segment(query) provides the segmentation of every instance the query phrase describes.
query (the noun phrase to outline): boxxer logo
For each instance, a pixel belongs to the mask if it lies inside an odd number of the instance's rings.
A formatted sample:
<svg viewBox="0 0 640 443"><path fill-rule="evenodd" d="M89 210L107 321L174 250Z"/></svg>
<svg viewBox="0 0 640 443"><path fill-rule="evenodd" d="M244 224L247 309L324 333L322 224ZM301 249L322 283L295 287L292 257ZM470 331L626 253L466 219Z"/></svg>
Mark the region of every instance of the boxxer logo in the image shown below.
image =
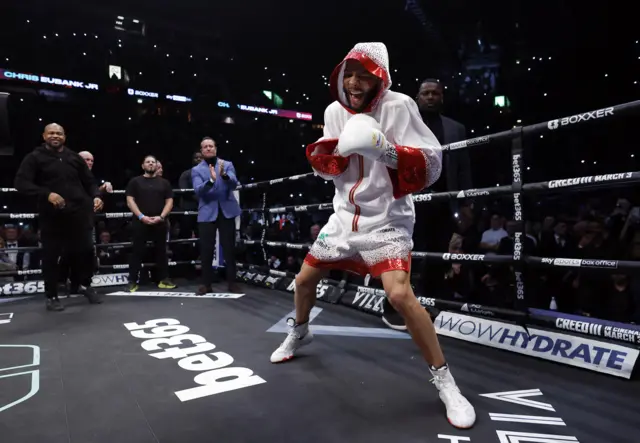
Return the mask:
<svg viewBox="0 0 640 443"><path fill-rule="evenodd" d="M602 109L585 113L562 118L549 121L547 125L550 130L554 130L560 127L560 126L564 126L578 123L610 116L614 116L614 108L612 107Z"/></svg>
<svg viewBox="0 0 640 443"><path fill-rule="evenodd" d="M193 380L198 386L181 390L175 392L176 396L183 402L266 383L265 379L253 374L253 370L242 367L231 367L234 360L232 356L224 352L209 352L217 348L214 344L207 342L205 338L194 334L188 334L190 328L180 324L179 320L168 318L149 320L143 324L133 323L123 324L133 337L146 340L140 344L143 349L150 352L150 356L161 360L170 359L177 360L178 366L185 370L197 373Z"/></svg>
<svg viewBox="0 0 640 443"><path fill-rule="evenodd" d="M462 254L448 253L444 253L442 257L444 261L445 260L449 260L472 261L484 261L484 255L480 254Z"/></svg>

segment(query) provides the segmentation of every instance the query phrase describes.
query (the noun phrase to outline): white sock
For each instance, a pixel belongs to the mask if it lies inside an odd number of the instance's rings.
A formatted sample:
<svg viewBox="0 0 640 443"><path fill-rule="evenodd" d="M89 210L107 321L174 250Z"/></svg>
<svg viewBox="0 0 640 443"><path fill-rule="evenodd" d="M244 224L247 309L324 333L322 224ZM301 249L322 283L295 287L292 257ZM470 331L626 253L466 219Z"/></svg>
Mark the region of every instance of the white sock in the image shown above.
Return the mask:
<svg viewBox="0 0 640 443"><path fill-rule="evenodd" d="M310 323L306 322L302 324L297 324L295 327L296 331L299 332L301 338L305 336L308 332L308 328L309 324Z"/></svg>

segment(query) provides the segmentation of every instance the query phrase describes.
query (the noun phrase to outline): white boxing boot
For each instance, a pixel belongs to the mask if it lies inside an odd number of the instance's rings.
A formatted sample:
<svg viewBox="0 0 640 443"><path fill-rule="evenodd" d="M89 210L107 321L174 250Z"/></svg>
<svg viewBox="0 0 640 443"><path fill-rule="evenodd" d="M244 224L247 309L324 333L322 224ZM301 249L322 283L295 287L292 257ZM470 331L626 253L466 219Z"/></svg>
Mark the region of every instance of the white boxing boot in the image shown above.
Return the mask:
<svg viewBox="0 0 640 443"><path fill-rule="evenodd" d="M447 418L450 424L455 427L461 429L467 429L472 427L476 420L476 416L474 408L466 398L461 393L446 364L438 370L430 366L430 371L434 378L433 382L439 392L440 398L445 405Z"/></svg>
<svg viewBox="0 0 640 443"><path fill-rule="evenodd" d="M280 363L292 359L299 348L310 343L313 339L313 335L309 328L309 322L297 326L294 319L290 318L286 321L289 324L290 328L286 338L276 351L275 350L269 359L273 363Z"/></svg>

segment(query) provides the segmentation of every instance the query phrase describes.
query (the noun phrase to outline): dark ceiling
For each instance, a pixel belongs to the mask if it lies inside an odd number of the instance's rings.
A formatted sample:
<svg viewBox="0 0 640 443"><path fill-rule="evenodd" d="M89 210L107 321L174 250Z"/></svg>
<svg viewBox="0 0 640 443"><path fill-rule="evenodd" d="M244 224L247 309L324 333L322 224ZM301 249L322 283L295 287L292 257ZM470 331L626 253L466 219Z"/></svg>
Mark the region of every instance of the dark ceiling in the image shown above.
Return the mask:
<svg viewBox="0 0 640 443"><path fill-rule="evenodd" d="M389 48L393 61L412 60L416 63L455 65L457 49L463 41L475 41L478 37L507 49L516 45L533 51L537 48L572 48L578 43L602 48L633 32L632 18L618 2L600 3L596 9L576 1L563 0L530 2L502 0L483 2L460 0L437 1L421 0L383 0L373 1L339 0L308 1L276 0L265 1L253 0L212 1L194 0L113 0L108 3L83 0L60 0L49 3L34 0L8 1L9 6L47 15L64 16L76 25L79 20L86 20L108 28L116 15L133 16L147 22L149 37L172 33L191 37L199 43L222 47L229 53L241 54L260 63L276 60L289 65L316 63L324 70L327 63L332 64L357 41L384 41Z"/></svg>

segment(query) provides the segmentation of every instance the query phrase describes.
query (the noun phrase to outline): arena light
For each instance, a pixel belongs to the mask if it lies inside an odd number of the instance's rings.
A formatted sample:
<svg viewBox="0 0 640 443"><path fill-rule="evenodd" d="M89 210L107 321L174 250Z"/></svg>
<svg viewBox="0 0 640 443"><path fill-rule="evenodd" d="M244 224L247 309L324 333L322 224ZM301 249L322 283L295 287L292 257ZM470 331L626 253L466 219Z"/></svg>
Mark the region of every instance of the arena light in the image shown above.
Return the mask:
<svg viewBox="0 0 640 443"><path fill-rule="evenodd" d="M138 19L121 16L117 16L115 22L114 27L116 30L131 34L135 34L144 36L146 32L146 25Z"/></svg>
<svg viewBox="0 0 640 443"><path fill-rule="evenodd" d="M114 78L118 80L122 80L122 70L121 66L113 65L109 65L109 71L108 69L109 74L109 78L112 79Z"/></svg>

